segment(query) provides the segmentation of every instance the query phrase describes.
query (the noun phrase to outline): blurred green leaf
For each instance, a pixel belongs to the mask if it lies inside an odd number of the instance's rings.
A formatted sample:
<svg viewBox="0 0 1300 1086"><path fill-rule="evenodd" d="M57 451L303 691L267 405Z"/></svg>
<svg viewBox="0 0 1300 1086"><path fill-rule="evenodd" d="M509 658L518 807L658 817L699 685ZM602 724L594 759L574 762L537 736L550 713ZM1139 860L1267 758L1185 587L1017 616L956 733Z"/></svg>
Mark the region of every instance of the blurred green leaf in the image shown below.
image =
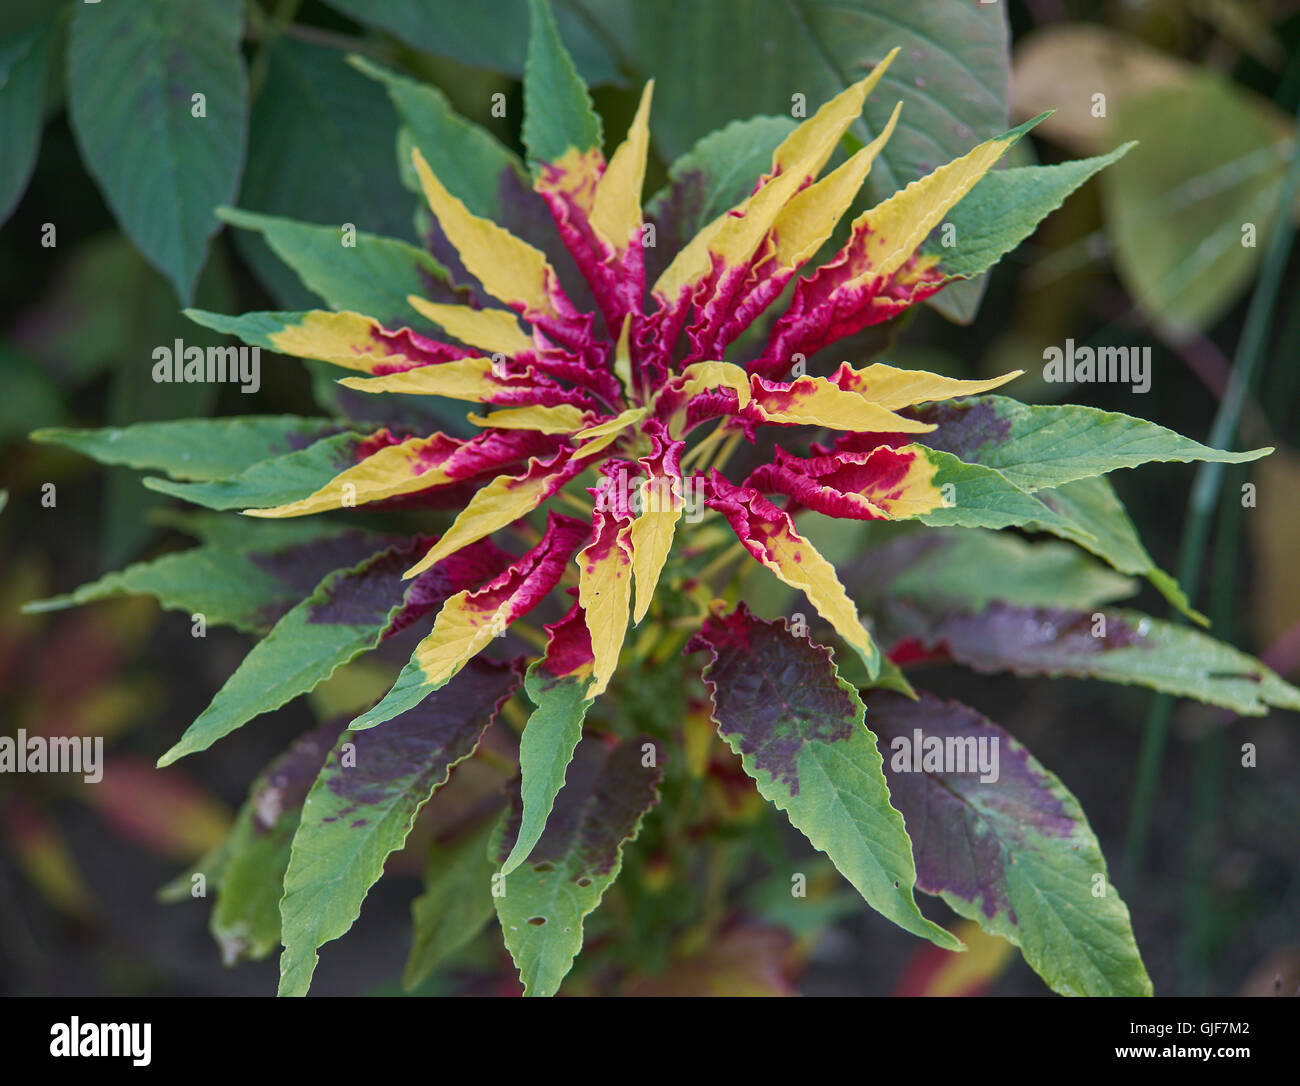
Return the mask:
<svg viewBox="0 0 1300 1086"><path fill-rule="evenodd" d="M764 114L791 116L794 94L804 94L807 114L863 76L896 45L902 50L866 104L864 116L850 131L866 141L881 130L899 98L905 104L895 133L874 164L865 186L876 201L1006 129L1009 61L1004 5L897 4L886 0L808 0L794 5L783 0L664 0L653 5L617 0L581 0L578 6L588 11L610 40L618 42L637 81L656 77L651 137L669 160L683 154L695 141L734 119Z"/></svg>
<svg viewBox="0 0 1300 1086"><path fill-rule="evenodd" d="M247 79L240 47L244 11L239 0L137 0L132 4L77 4L67 53L70 121L84 160L124 231L153 265L165 274L183 302L190 302L213 235L220 226L212 210L234 199L243 165L247 132Z"/></svg>
<svg viewBox="0 0 1300 1086"><path fill-rule="evenodd" d="M354 70L339 52L281 36L270 49L267 76L253 107L249 142L250 159L238 205L251 211L333 226L333 243L342 250L340 229L344 224L387 237L409 234L414 198L402 187L393 159L398 123L381 87ZM297 309L312 308L318 301L271 252L263 240L240 233L236 238L238 248L281 307Z"/></svg>
<svg viewBox="0 0 1300 1086"><path fill-rule="evenodd" d="M523 72L529 27L527 0L477 0L472 4L446 4L417 0L392 0L380 6L369 0L325 0L330 6L362 23L388 31L420 49L470 65L492 68L518 76ZM580 73L589 84L619 82L618 70L603 39L584 16L582 3L560 3L555 6L555 17L565 43Z"/></svg>
<svg viewBox="0 0 1300 1086"><path fill-rule="evenodd" d="M53 24L17 36L0 39L0 130L6 134L0 142L0 224L9 217L23 194L35 165L41 135L47 71L52 53Z"/></svg>
<svg viewBox="0 0 1300 1086"><path fill-rule="evenodd" d="M490 819L451 843L437 843L431 848L425 870L425 890L412 903L413 936L411 950L404 970L403 987L409 991L418 987L437 966L476 935L493 916L492 879L496 869L487 855L489 841L495 828L494 822Z"/></svg>
<svg viewBox="0 0 1300 1086"><path fill-rule="evenodd" d="M1177 335L1206 328L1225 313L1253 277L1261 249L1274 220L1285 163L1285 147L1264 108L1247 93L1213 73L1196 72L1179 87L1163 88L1125 100L1116 111L1113 128L1120 139L1140 141L1138 149L1104 175L1103 190L1108 210L1107 232L1118 270L1136 304L1159 326Z"/></svg>

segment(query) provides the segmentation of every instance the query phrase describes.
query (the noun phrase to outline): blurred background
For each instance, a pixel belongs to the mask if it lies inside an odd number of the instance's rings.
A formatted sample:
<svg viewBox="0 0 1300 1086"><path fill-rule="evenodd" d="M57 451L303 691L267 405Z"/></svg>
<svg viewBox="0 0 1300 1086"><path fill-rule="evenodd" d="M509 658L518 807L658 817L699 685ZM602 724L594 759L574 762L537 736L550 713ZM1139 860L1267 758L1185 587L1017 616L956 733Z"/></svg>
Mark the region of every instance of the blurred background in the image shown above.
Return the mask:
<svg viewBox="0 0 1300 1086"><path fill-rule="evenodd" d="M33 428L246 413L321 413L307 371L293 362L264 358L261 388L152 383L150 353L159 343L207 341L179 312L188 303L223 312L311 308L313 300L254 234L232 231L201 211L196 243L171 252L150 227L176 201L199 200L414 239L416 202L397 170L398 120L381 86L344 62L354 52L441 86L458 110L518 150L525 3L290 1L209 4L164 63L205 73L213 118L228 127L229 147L200 177L181 176L134 200L106 145L161 137L132 123L130 88L164 53L148 40L92 54L68 44L80 3L6 0L0 22L0 484L0 732L105 736L107 768L99 786L56 775L0 776L0 992L38 994L265 994L275 989L274 959L224 968L203 900L161 905L156 892L223 837L255 774L316 718L344 709L374 677L355 670L178 767L151 768L241 660L249 639L226 629L191 638L189 617L131 598L51 614L21 615L23 602L72 589L124 564L186 545L165 497L141 487L138 474L25 440ZM623 133L645 76L657 77L649 194L696 139L732 118L787 111L794 91L814 105L899 43L899 83L876 94L906 101L896 156L871 175L875 199L1017 121L1054 108L1009 164L1089 156L1136 138L1139 147L1080 191L983 281L950 289L891 331L890 361L965 376L1026 369L1013 394L1033 402L1063 399L1141 416L1206 442L1217 417L1231 447L1278 446L1274 457L1225 471L1201 547L1188 515L1196 468L1156 464L1113 479L1157 564L1195 570L1194 604L1213 618L1214 633L1300 680L1300 304L1300 258L1284 248L1266 261L1270 238L1288 232L1300 205L1281 206L1300 97L1300 4L1291 0L934 0L922 5L879 0L810 1L799 18L775 0L556 0L558 23L615 140ZM1185 702L1173 707L1169 743L1150 785L1137 781L1143 726L1156 710L1150 692L1087 682L953 674L942 687L1008 728L1077 795L1099 836L1158 994L1296 993L1300 983L1300 742L1293 713L1240 720ZM742 955L771 965L773 990L850 994L932 991L1047 994L1020 957L992 946L961 969L859 905L836 909L820 938L756 940ZM394 991L407 949L419 864L399 865L373 889L359 924L323 954L315 992ZM1043 350L1067 343L1151 347L1152 388L1043 383ZM1240 405L1221 410L1256 291L1278 299ZM229 7L244 69L223 74L204 20ZM189 0L137 0L187 24ZM1131 838L1135 806L1151 811L1144 847ZM1136 605L1165 616L1166 604L1148 588ZM1256 744L1257 768L1238 768L1241 743ZM474 979L470 969L461 990L511 990Z"/></svg>

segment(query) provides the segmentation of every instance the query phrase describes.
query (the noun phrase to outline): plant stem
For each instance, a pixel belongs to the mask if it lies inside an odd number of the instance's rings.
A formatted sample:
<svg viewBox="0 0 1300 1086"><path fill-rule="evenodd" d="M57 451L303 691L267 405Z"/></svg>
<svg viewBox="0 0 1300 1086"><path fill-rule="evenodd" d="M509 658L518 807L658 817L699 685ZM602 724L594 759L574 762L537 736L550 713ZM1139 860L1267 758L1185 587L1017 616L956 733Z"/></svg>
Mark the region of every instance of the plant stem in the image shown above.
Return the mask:
<svg viewBox="0 0 1300 1086"><path fill-rule="evenodd" d="M1295 230L1290 212L1300 188L1300 111L1297 110L1290 164L1281 190L1275 218L1235 355L1227 392L1220 403L1207 443L1221 449L1233 443L1241 411L1255 378ZM1142 867L1168 736L1174 699L1161 693L1154 698L1145 726L1139 756L1137 779L1121 875L1126 892L1132 894ZM1221 485L1225 465L1218 463L1199 464L1189 503L1187 523L1179 550L1177 579L1194 603L1199 588L1201 563L1209 536L1212 515ZM1292 77L1300 70L1300 56L1292 64Z"/></svg>

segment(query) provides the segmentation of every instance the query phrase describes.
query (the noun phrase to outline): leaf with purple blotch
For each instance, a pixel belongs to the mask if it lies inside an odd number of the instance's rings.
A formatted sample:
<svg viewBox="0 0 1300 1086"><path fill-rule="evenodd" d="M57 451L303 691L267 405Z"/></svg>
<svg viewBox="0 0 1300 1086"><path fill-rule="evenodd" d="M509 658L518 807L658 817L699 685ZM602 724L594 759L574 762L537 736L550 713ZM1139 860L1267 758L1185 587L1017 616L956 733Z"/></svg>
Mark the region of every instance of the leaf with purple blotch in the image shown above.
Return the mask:
<svg viewBox="0 0 1300 1086"><path fill-rule="evenodd" d="M220 948L224 963L231 966L239 960L262 960L280 945L281 927L279 906L294 833L298 827L304 799L347 721L341 716L299 736L288 749L270 763L254 782L225 842L226 861L218 879L208 881L217 894L209 927Z"/></svg>
<svg viewBox="0 0 1300 1086"><path fill-rule="evenodd" d="M918 889L941 896L953 910L1019 946L1027 962L1055 991L1069 995L1150 995L1152 989L1132 934L1128 910L1109 880L1102 851L1075 797L1007 733L970 708L922 692L919 702L881 691L872 696L869 714L877 734L893 801L902 813L913 841Z"/></svg>
<svg viewBox="0 0 1300 1086"><path fill-rule="evenodd" d="M645 764L643 752L647 739L618 743L590 734L579 743L545 829L525 861L503 879L502 893L494 899L504 938L528 995L554 995L582 946L584 918L594 910L621 870L623 846L638 836L643 817L657 802L661 768ZM490 853L498 863L504 862L518 836L523 810L517 789L511 794L511 806L498 825Z"/></svg>
<svg viewBox="0 0 1300 1086"><path fill-rule="evenodd" d="M476 658L454 680L412 709L378 728L362 732L344 731L308 794L294 840L281 903L284 951L280 963L279 995L306 995L316 965L318 947L347 933L359 914L367 891L381 877L386 857L402 847L419 811L447 779L453 767L472 754L503 704L516 689L520 676L511 666Z"/></svg>
<svg viewBox="0 0 1300 1086"><path fill-rule="evenodd" d="M839 676L829 650L792 634L784 623L757 619L741 604L731 615L711 617L687 645L687 651L707 650L713 656L702 676L712 696L713 721L765 798L781 809L817 849L822 850L872 907L905 929L948 949L961 950L960 941L922 915L912 896L916 873L902 817L891 805L873 733L864 725L864 707L855 688Z"/></svg>
<svg viewBox="0 0 1300 1086"><path fill-rule="evenodd" d="M257 715L278 708L327 679L339 667L402 630L459 591L491 578L507 565L511 557L486 540L469 546L410 581L403 581L403 573L432 541L419 537L372 555L351 569L338 569L323 579L312 595L291 609L252 650L182 737L158 762L161 767L207 747Z"/></svg>
<svg viewBox="0 0 1300 1086"><path fill-rule="evenodd" d="M1091 677L1115 683L1143 685L1162 692L1214 704L1247 715L1265 715L1271 706L1300 710L1300 692L1259 661L1202 632L1127 610L1109 609L1090 612L1043 607L1025 607L996 602L976 611L929 606L917 599L892 604L887 618L893 631L902 636L901 650L905 655L952 659L982 672L1008 671L1024 675Z"/></svg>

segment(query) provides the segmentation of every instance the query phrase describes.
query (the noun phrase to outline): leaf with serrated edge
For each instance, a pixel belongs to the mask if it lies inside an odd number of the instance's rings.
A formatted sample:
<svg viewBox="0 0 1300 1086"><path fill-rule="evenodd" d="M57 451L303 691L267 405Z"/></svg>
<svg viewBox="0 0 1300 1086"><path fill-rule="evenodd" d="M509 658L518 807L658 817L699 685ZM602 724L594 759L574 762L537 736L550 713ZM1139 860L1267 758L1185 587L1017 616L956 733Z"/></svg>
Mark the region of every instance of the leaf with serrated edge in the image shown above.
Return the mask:
<svg viewBox="0 0 1300 1086"><path fill-rule="evenodd" d="M293 845L281 906L284 949L280 964L279 995L306 995L322 944L345 934L359 914L367 891L381 877L387 856L403 846L418 812L447 779L453 767L473 753L482 736L516 686L518 677L510 667L480 659L473 661L451 683L381 729L362 733L344 731L307 797Z"/></svg>
<svg viewBox="0 0 1300 1086"><path fill-rule="evenodd" d="M1020 946L1027 961L1055 991L1071 995L1151 995L1151 987L1132 934L1127 908L1107 880L1105 859L1077 801L1064 786L1007 733L967 707L923 693L917 702L881 691L872 697L872 714L892 796L913 835L918 889L941 896L956 912ZM959 772L914 765L915 730L965 751L983 739L986 752L997 751L998 780L984 782L979 772ZM1096 885L1104 886L1104 896L1094 895Z"/></svg>
<svg viewBox="0 0 1300 1086"><path fill-rule="evenodd" d="M525 995L554 995L582 945L584 918L593 911L620 872L624 845L637 837L643 817L658 801L657 788L661 769L643 764L643 740L629 741L613 746L594 735L580 742L546 829L526 860L503 880L502 893L494 899L506 944L525 984ZM494 857L502 861L520 818L518 795L513 795L511 808L501 822L493 849Z"/></svg>
<svg viewBox="0 0 1300 1086"><path fill-rule="evenodd" d="M872 907L905 929L948 949L961 950L959 940L921 915L912 894L916 873L902 817L891 805L873 733L864 725L864 707L855 689L838 675L828 650L790 634L785 624L756 619L743 604L728 616L710 618L687 646L687 651L706 650L713 656L702 675L712 697L714 720L724 741L738 754L761 794L785 813L816 849L822 850Z"/></svg>

